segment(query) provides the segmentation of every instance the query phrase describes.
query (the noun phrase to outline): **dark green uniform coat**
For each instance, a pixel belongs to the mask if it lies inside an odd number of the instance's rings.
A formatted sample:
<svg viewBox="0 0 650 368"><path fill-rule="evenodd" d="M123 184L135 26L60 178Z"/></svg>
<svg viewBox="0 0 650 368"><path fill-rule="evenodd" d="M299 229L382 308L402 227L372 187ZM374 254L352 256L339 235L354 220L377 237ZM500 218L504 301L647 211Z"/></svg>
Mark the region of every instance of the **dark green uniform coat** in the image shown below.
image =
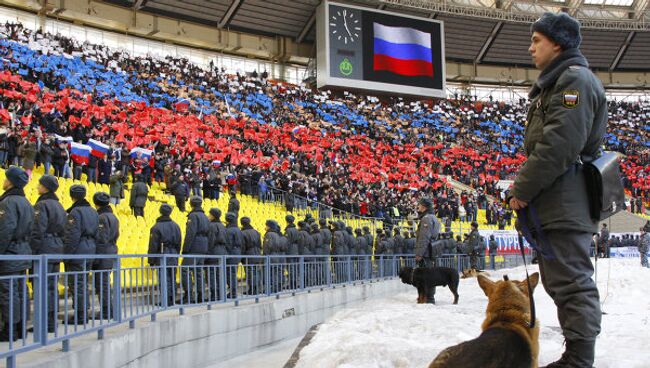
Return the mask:
<svg viewBox="0 0 650 368"><path fill-rule="evenodd" d="M597 232L597 223L590 218L584 175L581 166L577 164L580 155L584 161L596 155L602 143L603 136L606 130L608 114L605 93L601 82L587 67L586 59L576 50L568 50L558 57L547 67L534 86L529 96L533 100L529 111L524 143L527 160L519 172L514 182L511 194L521 200L531 203L536 208L543 230L573 230L593 233Z"/></svg>

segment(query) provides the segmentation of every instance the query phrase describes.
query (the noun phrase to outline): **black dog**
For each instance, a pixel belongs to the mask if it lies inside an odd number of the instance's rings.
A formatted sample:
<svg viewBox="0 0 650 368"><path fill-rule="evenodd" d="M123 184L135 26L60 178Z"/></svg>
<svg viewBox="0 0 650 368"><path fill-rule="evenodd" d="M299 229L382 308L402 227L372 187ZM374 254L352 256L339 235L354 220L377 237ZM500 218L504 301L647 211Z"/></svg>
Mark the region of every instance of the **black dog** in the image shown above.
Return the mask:
<svg viewBox="0 0 650 368"><path fill-rule="evenodd" d="M459 274L455 269L443 267L423 268L404 267L400 270L399 277L403 283L412 285L416 287L418 291L418 304L429 302L434 303L435 286L448 286L454 296L454 304L458 304L459 294L458 296Z"/></svg>

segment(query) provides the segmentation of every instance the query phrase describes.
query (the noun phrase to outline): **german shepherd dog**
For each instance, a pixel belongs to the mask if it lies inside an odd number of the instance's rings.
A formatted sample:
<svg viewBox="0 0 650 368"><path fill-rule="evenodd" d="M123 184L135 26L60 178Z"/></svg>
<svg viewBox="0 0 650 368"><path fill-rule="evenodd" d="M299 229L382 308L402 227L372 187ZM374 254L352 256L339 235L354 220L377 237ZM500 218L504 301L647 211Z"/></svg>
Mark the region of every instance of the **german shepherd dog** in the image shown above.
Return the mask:
<svg viewBox="0 0 650 368"><path fill-rule="evenodd" d="M430 288L438 286L448 286L454 297L454 304L458 304L459 294L458 296L459 274L455 269L443 267L423 268L403 267L398 274L403 283L415 286L418 292L417 304L426 303L429 297L428 293Z"/></svg>
<svg viewBox="0 0 650 368"><path fill-rule="evenodd" d="M538 368L539 340L539 330L537 320L534 328L530 328L530 320L531 316L528 292L528 286L526 281L509 281L505 275L503 281L494 282L480 274L477 278L480 286L488 297L488 304L486 312L486 317L482 325L483 331L479 337L448 348L442 351L429 366L430 368ZM534 290L539 280L539 273L535 273L529 276L530 285Z"/></svg>

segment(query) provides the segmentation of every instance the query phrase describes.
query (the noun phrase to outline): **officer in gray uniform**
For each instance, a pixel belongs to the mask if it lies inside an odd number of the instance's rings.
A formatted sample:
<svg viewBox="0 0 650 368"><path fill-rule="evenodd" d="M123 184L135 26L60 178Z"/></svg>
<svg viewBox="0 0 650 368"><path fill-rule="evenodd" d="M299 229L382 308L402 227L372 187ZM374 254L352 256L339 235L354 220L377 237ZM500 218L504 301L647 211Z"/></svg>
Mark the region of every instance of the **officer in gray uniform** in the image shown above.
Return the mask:
<svg viewBox="0 0 650 368"><path fill-rule="evenodd" d="M204 258L194 256L207 255L208 249L209 221L202 208L202 199L198 196L193 196L190 200L191 210L187 217L186 230L183 246L183 255L190 255L193 257L184 257L182 262L181 273L181 282L184 292L184 303L199 303L204 301L203 294L205 289L204 268Z"/></svg>
<svg viewBox="0 0 650 368"><path fill-rule="evenodd" d="M638 249L640 254L641 262L642 267L650 268L648 261L648 252L650 249L650 227L647 225L640 229L641 231L640 242L639 240Z"/></svg>
<svg viewBox="0 0 650 368"><path fill-rule="evenodd" d="M373 253L374 241L374 236L372 235L368 226L364 226L363 229L364 235L366 238L366 242L368 247L369 245L370 251L366 253L369 255L372 255Z"/></svg>
<svg viewBox="0 0 650 368"><path fill-rule="evenodd" d="M237 221L239 215L240 205L239 201L236 197L236 191L232 189L229 193L230 195L230 199L228 205L228 211L229 213L233 213L235 217L235 221Z"/></svg>
<svg viewBox="0 0 650 368"><path fill-rule="evenodd" d="M237 275L237 269L241 259L237 257L231 257L234 256L241 256L244 243L243 234L237 225L237 218L235 214L231 212L228 212L225 217L226 221L226 241L229 257L227 260L227 268L226 275L228 288L229 286L228 298L233 299L237 297L238 282Z"/></svg>
<svg viewBox="0 0 650 368"><path fill-rule="evenodd" d="M327 227L327 222L324 218L319 220L320 228L320 232L322 237L322 241L324 249L320 254L325 255L329 255L330 253L331 248L332 244L332 233L328 226Z"/></svg>
<svg viewBox="0 0 650 368"><path fill-rule="evenodd" d="M470 268L479 270L479 263L480 249L482 245L480 243L480 235L478 229L478 223L472 221L471 226L472 230L469 234L467 242L467 253L470 257Z"/></svg>
<svg viewBox="0 0 650 368"><path fill-rule="evenodd" d="M175 301L176 279L176 268L178 264L178 260L177 256L180 255L182 238L181 231L179 225L172 220L170 216L174 208L167 204L162 204L159 210L160 214L150 231L150 235L148 255L160 255L165 254L174 255L177 257L170 257L166 258L166 266L163 270L162 263L159 257L150 257L148 261L149 265L154 266L159 266L158 271L159 280L166 279L167 301L168 306L173 305Z"/></svg>
<svg viewBox="0 0 650 368"><path fill-rule="evenodd" d="M282 243L280 237L280 228L276 221L272 220L267 220L265 224L266 226L266 231L263 240L263 251L265 256L273 256L282 255L284 252L282 248ZM270 272L270 281L269 279L271 293L276 293L281 291L283 275L282 268L274 264L283 262L281 258L273 257L271 259L272 266Z"/></svg>
<svg viewBox="0 0 650 368"><path fill-rule="evenodd" d="M29 179L24 170L12 165L5 173L6 178L3 184L4 193L0 197L0 255L31 255L31 249L29 243L29 237L34 219L34 210L25 197L23 189L27 184ZM23 337L21 331L23 299L29 295L22 295L25 279L2 279L0 283L0 312L3 323L3 329L0 333L0 341L16 340ZM30 261L5 261L0 263L0 276L24 275L26 270L32 265Z"/></svg>
<svg viewBox="0 0 650 368"><path fill-rule="evenodd" d="M415 249L415 257L418 267L432 267L431 248L434 242L438 237L441 226L433 211L433 202L428 198L423 197L419 200L418 207L418 212L420 219L417 230ZM429 295L433 295L433 293L429 293Z"/></svg>
<svg viewBox="0 0 650 368"><path fill-rule="evenodd" d="M285 218L287 225L285 229L285 236L288 242L288 249L286 255L293 256L286 259L288 269L289 281L289 287L295 290L298 286L299 269L298 268L298 258L294 256L300 255L301 251L299 247L299 241L300 235L294 223L295 217L291 215L286 215Z"/></svg>
<svg viewBox="0 0 650 368"><path fill-rule="evenodd" d="M119 236L119 220L113 213L112 209L109 204L110 200L109 194L104 192L97 192L93 197L93 201L96 207L98 214L98 231L96 237L96 254L107 255L118 255L117 243ZM110 287L110 282L111 270L115 268L116 259L96 259L93 264L93 276L95 291L98 295L100 300L101 316L102 319L110 319L114 317L114 308L113 299L115 296Z"/></svg>
<svg viewBox="0 0 650 368"><path fill-rule="evenodd" d="M602 250L603 250L604 254L604 258L609 258L610 256L609 242L610 240L610 232L607 227L607 223L603 223L602 226L600 233L599 241L599 245Z"/></svg>
<svg viewBox="0 0 650 368"><path fill-rule="evenodd" d="M264 261L260 258L245 258L245 267L247 286L246 295L254 295L262 293L263 289L262 288L263 283L261 265ZM260 233L251 226L251 219L248 217L242 217L240 221L242 226L242 234L244 239L243 252L245 256L261 256L262 242Z"/></svg>
<svg viewBox="0 0 650 368"><path fill-rule="evenodd" d="M63 242L64 228L66 224L66 212L55 193L59 186L57 178L51 175L43 175L39 180L38 191L40 195L34 207L34 220L31 232L30 243L33 254L63 254ZM55 310L55 305L58 301L58 285L54 276L50 276L48 280L48 332L54 332L56 319ZM47 267L48 274L60 273L60 259L49 259Z"/></svg>
<svg viewBox="0 0 650 368"><path fill-rule="evenodd" d="M599 79L589 70L587 61L578 48L581 42L580 23L565 13L545 13L531 26L532 36L529 51L537 68L543 70L528 95L532 100L525 134L524 145L527 161L521 168L515 180L508 199L511 208L518 211L535 209L546 242L540 234L535 235L538 244L554 254L552 258L538 257L542 283L558 308L558 316L566 342L566 348L562 358L546 367L592 367L595 353L595 340L601 329L601 313L598 290L592 279L593 269L589 251L592 235L597 232L597 223L590 217L589 206L582 163L598 156L607 126L608 111L604 89ZM531 229L533 224L521 224Z"/></svg>
<svg viewBox="0 0 650 368"><path fill-rule="evenodd" d="M343 263L344 259L342 256L346 254L346 248L345 243L346 241L343 227L341 222L333 222L333 232L332 247L331 251L332 255L337 256L333 260L332 264L334 268L337 283L343 283L347 275L344 270L344 266Z"/></svg>
<svg viewBox="0 0 650 368"><path fill-rule="evenodd" d="M221 281L219 266L225 267L225 264L220 264L221 260L215 256L227 255L226 232L226 228L220 219L222 214L220 208L211 208L208 215L208 218L210 222L209 227L208 244L208 255L213 256L213 258L206 258L205 262L208 273L208 288L210 292L210 301L218 301L221 297L220 293Z"/></svg>
<svg viewBox="0 0 650 368"><path fill-rule="evenodd" d="M492 270L495 270L496 268L495 258L497 254L498 248L498 244L495 239L494 235L490 235L489 243L489 247L490 263Z"/></svg>
<svg viewBox="0 0 650 368"><path fill-rule="evenodd" d="M81 185L73 185L70 189L70 195L74 204L67 210L68 214L64 235L64 250L67 255L94 255L96 251L96 238L99 222L98 213L85 198L87 189ZM66 272L70 273L67 277L69 293L73 298L75 313L72 317L68 318L68 324L86 324L88 318L89 298L87 292L87 273L93 266L92 262L85 259L69 259L65 262Z"/></svg>

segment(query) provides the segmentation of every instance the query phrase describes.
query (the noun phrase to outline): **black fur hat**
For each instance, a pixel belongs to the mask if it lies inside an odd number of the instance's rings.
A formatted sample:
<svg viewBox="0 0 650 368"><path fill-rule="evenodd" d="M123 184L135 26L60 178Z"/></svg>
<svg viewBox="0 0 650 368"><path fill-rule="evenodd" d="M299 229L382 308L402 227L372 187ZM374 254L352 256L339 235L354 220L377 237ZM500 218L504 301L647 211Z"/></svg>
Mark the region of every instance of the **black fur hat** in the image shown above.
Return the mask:
<svg viewBox="0 0 650 368"><path fill-rule="evenodd" d="M545 12L541 17L532 24L531 28L531 32L538 32L543 34L559 45L564 50L576 48L580 46L581 42L580 23L574 18L563 12L555 14L550 12Z"/></svg>

